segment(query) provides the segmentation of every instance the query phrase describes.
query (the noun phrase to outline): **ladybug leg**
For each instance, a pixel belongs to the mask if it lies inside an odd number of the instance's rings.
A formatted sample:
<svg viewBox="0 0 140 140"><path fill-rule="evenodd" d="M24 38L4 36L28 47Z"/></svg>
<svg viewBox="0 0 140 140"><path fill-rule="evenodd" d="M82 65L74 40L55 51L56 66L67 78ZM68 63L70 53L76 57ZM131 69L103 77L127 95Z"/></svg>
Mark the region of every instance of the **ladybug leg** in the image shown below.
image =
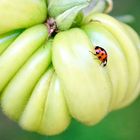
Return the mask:
<svg viewBox="0 0 140 140"><path fill-rule="evenodd" d="M88 51L94 55L97 55L91 51Z"/></svg>
<svg viewBox="0 0 140 140"><path fill-rule="evenodd" d="M106 65L106 63L104 63L103 66L104 68Z"/></svg>
<svg viewBox="0 0 140 140"><path fill-rule="evenodd" d="M92 51L88 51L94 55L96 55L98 54L94 54ZM93 59L97 59L99 58L95 58Z"/></svg>
<svg viewBox="0 0 140 140"><path fill-rule="evenodd" d="M102 62L99 64L102 65L104 63Z"/></svg>
<svg viewBox="0 0 140 140"><path fill-rule="evenodd" d="M101 62L100 65L102 65L104 68L106 65L106 63L105 62Z"/></svg>
<svg viewBox="0 0 140 140"><path fill-rule="evenodd" d="M103 63L103 67L105 67L107 64L107 60Z"/></svg>

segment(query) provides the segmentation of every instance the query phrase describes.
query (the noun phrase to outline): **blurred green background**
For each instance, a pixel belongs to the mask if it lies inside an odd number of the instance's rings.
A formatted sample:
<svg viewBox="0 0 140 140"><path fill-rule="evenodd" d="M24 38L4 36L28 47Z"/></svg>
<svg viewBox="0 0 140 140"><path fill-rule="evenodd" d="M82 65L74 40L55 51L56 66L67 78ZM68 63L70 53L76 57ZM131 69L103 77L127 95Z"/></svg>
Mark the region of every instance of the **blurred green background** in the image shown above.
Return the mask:
<svg viewBox="0 0 140 140"><path fill-rule="evenodd" d="M0 140L140 140L140 98L138 98L135 102L128 107L124 109L110 113L104 120L95 126L89 127L85 126L74 120L72 122L68 129L63 133L57 136L55 136L49 137L40 135L36 133L31 133L23 130L15 123L9 120L0 112ZM116 16L122 15L129 14L133 15L135 17L135 21L129 25L131 25L140 35L140 0L114 0L114 8L112 12L111 11L111 15Z"/></svg>

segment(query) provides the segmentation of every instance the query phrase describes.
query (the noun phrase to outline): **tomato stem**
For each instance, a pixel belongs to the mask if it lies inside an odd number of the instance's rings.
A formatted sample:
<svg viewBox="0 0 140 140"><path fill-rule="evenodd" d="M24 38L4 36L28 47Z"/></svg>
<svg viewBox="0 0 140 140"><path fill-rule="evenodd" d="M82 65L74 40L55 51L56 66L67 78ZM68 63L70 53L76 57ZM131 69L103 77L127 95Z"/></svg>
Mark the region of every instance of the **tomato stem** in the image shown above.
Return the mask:
<svg viewBox="0 0 140 140"><path fill-rule="evenodd" d="M55 19L51 18L48 18L46 22L45 23L46 27L47 26L49 34L49 37L53 35L54 34L58 33L58 30L57 25Z"/></svg>

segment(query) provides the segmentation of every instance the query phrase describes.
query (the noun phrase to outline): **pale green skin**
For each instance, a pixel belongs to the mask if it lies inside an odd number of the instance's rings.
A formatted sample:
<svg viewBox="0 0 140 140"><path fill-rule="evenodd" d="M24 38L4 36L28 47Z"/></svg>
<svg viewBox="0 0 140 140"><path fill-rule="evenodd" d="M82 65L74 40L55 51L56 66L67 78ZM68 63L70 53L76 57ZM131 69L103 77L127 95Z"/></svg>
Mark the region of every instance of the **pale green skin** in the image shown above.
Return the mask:
<svg viewBox="0 0 140 140"><path fill-rule="evenodd" d="M48 31L45 25L41 24L32 27L26 30L19 36L15 40L0 56L1 78L0 76L1 82L1 104L3 111L7 116L13 120L18 121L21 127L25 129L30 131L34 131L38 132L42 134L51 135L57 134L65 130L68 126L71 118L68 111L63 93L63 89L57 76L53 68L48 68L51 63L51 54L52 40L48 40ZM6 45L4 44L9 42L9 39L0 46L2 47ZM5 34L4 38L9 37L9 34ZM12 33L16 35L16 31Z"/></svg>
<svg viewBox="0 0 140 140"><path fill-rule="evenodd" d="M45 134L50 135L57 134L63 131L64 131L65 128L67 128L70 122L70 115L69 115L64 96L63 95L62 87L60 84L60 82L56 74L53 69L54 68L49 68L43 75L40 79L35 88L33 91L32 95L22 115L20 120L20 124L22 127L27 129L27 130L40 132L41 134ZM33 118L31 117L34 116Z"/></svg>
<svg viewBox="0 0 140 140"><path fill-rule="evenodd" d="M43 23L45 20L47 16L47 11L46 4L45 0L1 0L0 3L0 34L16 29L22 28L26 28L36 24Z"/></svg>
<svg viewBox="0 0 140 140"><path fill-rule="evenodd" d="M99 63L89 51L92 51L92 47L93 47L90 41L86 35L81 29L75 28L58 34L55 38L53 44L53 54L52 58L53 64L57 74L61 81L64 88L64 93L71 115L78 120L88 125L92 125L95 124L101 120L108 112L111 99L112 89L111 82L105 68L99 65Z"/></svg>
<svg viewBox="0 0 140 140"><path fill-rule="evenodd" d="M140 39L138 35L131 27L126 25L127 24L123 24L124 28L126 32L129 37L130 41L131 39L135 47L136 48L139 55L138 54L139 60L140 62ZM139 93L140 89L140 80L139 80L134 91L135 92L133 92L128 96L126 96L120 104L118 108L116 109L122 108L127 106L131 103L139 96L140 92ZM139 77L140 79L140 76Z"/></svg>
<svg viewBox="0 0 140 140"><path fill-rule="evenodd" d="M30 28L26 30L12 43L4 53L1 54L0 59L0 79L1 77L0 84L0 92L2 91L5 86L14 75L19 69L29 58L33 53L36 50L43 44L46 39L47 41L48 35L48 31L44 24L40 24L42 25L37 25Z"/></svg>
<svg viewBox="0 0 140 140"><path fill-rule="evenodd" d="M138 40L140 39L137 39L138 37L134 31L130 28L131 29L126 29L124 25L116 20L110 16L103 14L95 14L91 15L85 19L85 23L86 21L87 23L92 20L95 21L100 22L102 26L103 26L110 32L114 35L116 39L119 43L124 54L127 60L128 72L128 86L127 91L123 100L122 101L116 108L120 108L128 105L134 101L134 100L139 94L138 90L136 90L139 83L140 75L140 61L139 57L140 53L139 52L139 47L140 43ZM134 35L136 39L135 39L137 43L138 44L134 43ZM128 34L132 34L133 37L132 37Z"/></svg>
<svg viewBox="0 0 140 140"><path fill-rule="evenodd" d="M32 89L33 91L34 86L40 78L40 77L45 71L49 65L51 61L50 45L48 46L47 42L44 47L44 45L35 52L20 69L12 79L6 88L4 89L2 97L2 101L1 103L4 109L4 110L12 119L17 120L18 120L21 115L24 108L28 99L30 96ZM11 105L11 102L15 103ZM8 103L9 99L11 101Z"/></svg>
<svg viewBox="0 0 140 140"><path fill-rule="evenodd" d="M23 30L16 30L18 31L13 31L0 35L0 56L4 51L5 50L6 50L9 45L13 42L22 31Z"/></svg>
<svg viewBox="0 0 140 140"><path fill-rule="evenodd" d="M112 83L113 88L112 99L111 103L110 110L114 109L116 106L120 104L120 103L123 99L126 93L128 86L128 69L126 61L127 61L125 57L123 51L122 53L121 47L119 43L113 35L104 27L98 22L93 22L89 24L82 27L82 28L87 34L91 41L93 45L97 46L101 46L107 51L108 55L107 69Z"/></svg>
<svg viewBox="0 0 140 140"><path fill-rule="evenodd" d="M72 117L86 125L93 125L101 121L108 113L114 109L120 108L130 104L139 95L140 83L140 41L138 36L131 28L104 14L95 14L87 18L81 28L74 28L58 33L52 40L48 39L48 31L45 25L42 24L34 26L23 31L0 55L0 82L1 104L4 113L10 118L18 122L22 128L31 131L39 132L39 133L47 135L53 135L58 134L66 129L70 122ZM95 53L94 46L99 45L107 51L108 57L107 65L103 67L100 60L89 51ZM2 47L10 40L6 40L1 46ZM88 22L92 19L91 23Z"/></svg>

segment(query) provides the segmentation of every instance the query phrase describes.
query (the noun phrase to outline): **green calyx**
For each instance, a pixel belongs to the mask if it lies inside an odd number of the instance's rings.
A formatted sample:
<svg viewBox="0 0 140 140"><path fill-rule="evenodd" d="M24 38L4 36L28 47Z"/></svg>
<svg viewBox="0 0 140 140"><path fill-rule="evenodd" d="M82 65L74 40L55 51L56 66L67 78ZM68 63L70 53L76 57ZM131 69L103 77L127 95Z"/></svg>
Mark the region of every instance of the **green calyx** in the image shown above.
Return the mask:
<svg viewBox="0 0 140 140"><path fill-rule="evenodd" d="M111 11L112 7L112 1L110 0L76 0L72 1L64 0L49 0L48 3L48 11L49 17L54 19L56 23L58 30L63 31L68 29L72 27L76 27L80 25L81 25L82 22L85 16L92 14L92 13L101 12L107 13Z"/></svg>
<svg viewBox="0 0 140 140"><path fill-rule="evenodd" d="M76 6L79 6L84 4L87 3L88 3L92 0L70 0L72 1L66 0L48 0L48 12L51 17L56 17L61 14L70 9Z"/></svg>

